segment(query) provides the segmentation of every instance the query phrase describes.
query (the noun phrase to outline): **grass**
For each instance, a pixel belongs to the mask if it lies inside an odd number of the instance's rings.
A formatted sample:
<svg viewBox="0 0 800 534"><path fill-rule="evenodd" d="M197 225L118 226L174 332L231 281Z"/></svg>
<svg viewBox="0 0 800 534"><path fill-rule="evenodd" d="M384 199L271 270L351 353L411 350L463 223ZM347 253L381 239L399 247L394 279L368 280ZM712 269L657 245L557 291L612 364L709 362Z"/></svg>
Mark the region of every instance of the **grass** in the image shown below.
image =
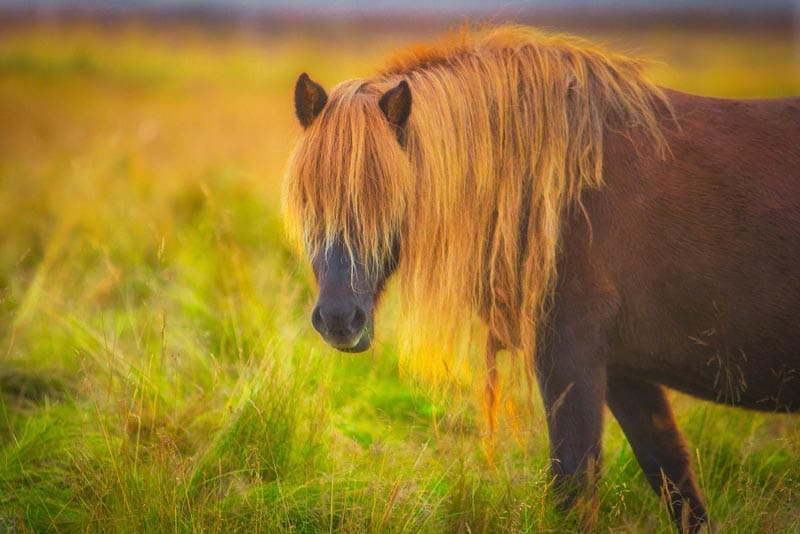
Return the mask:
<svg viewBox="0 0 800 534"><path fill-rule="evenodd" d="M324 346L309 326L308 315L314 294L307 266L284 243L279 204L281 170L299 130L292 115L291 90L296 74L305 69L328 86L341 79L368 74L384 54L407 38L398 34L371 41L315 38L307 35L207 34L185 26L158 30L129 25L112 30L79 25L63 29L22 28L0 36L0 399L0 531L125 531L560 532L577 529L577 517L558 513L550 503L547 441L541 406L523 418L507 410L492 462L483 455L481 418L469 387L436 394L399 371L392 330L394 294L378 319L379 343L366 355L341 355ZM800 423L791 417L759 414L710 405L675 394L676 415L687 436L710 513L722 532L800 532ZM631 34L596 37L663 61L652 68L655 79L675 88L724 96L771 96L800 92L800 72L790 39L758 34ZM652 494L617 424L608 416L598 531L674 532L668 513Z"/></svg>

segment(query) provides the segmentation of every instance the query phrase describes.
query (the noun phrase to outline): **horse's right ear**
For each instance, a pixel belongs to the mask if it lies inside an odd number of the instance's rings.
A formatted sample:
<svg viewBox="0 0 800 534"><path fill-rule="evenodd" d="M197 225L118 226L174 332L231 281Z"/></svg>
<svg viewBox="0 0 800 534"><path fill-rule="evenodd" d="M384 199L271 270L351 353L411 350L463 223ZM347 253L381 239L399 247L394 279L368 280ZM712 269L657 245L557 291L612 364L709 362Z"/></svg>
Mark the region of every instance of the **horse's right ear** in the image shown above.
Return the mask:
<svg viewBox="0 0 800 534"><path fill-rule="evenodd" d="M295 98L295 109L297 117L303 128L308 128L323 109L327 102L327 95L322 87L310 79L306 73L302 73L296 82L294 100Z"/></svg>

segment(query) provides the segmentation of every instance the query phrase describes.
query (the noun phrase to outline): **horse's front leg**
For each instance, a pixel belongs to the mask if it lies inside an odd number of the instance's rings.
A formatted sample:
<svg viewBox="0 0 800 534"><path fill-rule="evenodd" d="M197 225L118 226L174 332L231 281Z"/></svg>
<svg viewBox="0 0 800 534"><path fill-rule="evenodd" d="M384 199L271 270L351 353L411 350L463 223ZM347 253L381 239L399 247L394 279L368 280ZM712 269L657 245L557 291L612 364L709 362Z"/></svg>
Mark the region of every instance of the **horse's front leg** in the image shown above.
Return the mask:
<svg viewBox="0 0 800 534"><path fill-rule="evenodd" d="M657 385L625 376L610 371L608 380L607 403L625 433L640 464L654 490L667 499L681 532L697 532L707 520L705 508L691 470L690 457L683 439L677 426L663 388Z"/></svg>
<svg viewBox="0 0 800 534"><path fill-rule="evenodd" d="M580 323L573 322L555 330L536 360L536 373L546 412L549 432L551 463L559 502L566 507L572 506L580 495L593 494L595 476L599 467L606 386L606 367L604 357L605 342L604 337L595 326L581 327Z"/></svg>

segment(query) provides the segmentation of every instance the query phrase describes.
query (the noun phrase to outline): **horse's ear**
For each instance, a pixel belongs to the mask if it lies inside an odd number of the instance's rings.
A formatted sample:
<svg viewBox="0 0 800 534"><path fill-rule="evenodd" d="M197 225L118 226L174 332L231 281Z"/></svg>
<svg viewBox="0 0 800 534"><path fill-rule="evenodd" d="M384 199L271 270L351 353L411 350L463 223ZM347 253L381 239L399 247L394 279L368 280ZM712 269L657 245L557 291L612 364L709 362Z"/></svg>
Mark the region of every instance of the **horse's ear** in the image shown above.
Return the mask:
<svg viewBox="0 0 800 534"><path fill-rule="evenodd" d="M295 98L295 109L297 117L303 128L308 128L319 114L327 103L327 95L322 87L310 79L306 73L302 73L296 82L294 100Z"/></svg>
<svg viewBox="0 0 800 534"><path fill-rule="evenodd" d="M410 89L406 81L402 80L399 84L382 95L378 104L391 125L398 129L398 131L402 131L406 124L411 110L412 98Z"/></svg>

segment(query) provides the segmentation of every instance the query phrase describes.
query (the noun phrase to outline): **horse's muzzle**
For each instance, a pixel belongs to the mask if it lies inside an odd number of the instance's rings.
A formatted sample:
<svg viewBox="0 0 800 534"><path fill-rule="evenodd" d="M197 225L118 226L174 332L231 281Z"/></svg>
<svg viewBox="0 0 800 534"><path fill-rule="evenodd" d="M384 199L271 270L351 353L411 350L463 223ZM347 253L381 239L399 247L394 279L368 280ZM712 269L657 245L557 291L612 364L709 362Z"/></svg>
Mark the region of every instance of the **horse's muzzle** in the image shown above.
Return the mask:
<svg viewBox="0 0 800 534"><path fill-rule="evenodd" d="M361 352L366 350L370 347L372 339L371 324L371 319L363 309L356 304L346 305L337 303L324 305L319 303L312 312L311 323L320 334L326 342L338 350L345 352Z"/></svg>

